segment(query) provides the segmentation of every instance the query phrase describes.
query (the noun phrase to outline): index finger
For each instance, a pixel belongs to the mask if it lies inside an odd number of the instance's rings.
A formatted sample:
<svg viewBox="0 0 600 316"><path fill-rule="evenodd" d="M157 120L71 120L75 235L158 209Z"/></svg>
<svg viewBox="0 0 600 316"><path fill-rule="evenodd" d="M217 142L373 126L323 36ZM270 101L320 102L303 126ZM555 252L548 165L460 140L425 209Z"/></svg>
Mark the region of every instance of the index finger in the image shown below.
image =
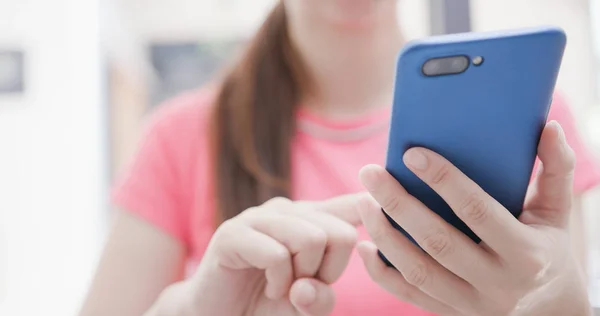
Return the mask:
<svg viewBox="0 0 600 316"><path fill-rule="evenodd" d="M321 202L309 202L303 201L298 203L302 206L310 207L318 211L326 213L334 216L354 226L358 226L362 224L360 216L358 212L357 206L362 197L368 196L368 192L362 192L360 193L350 194L337 197Z"/></svg>
<svg viewBox="0 0 600 316"><path fill-rule="evenodd" d="M515 247L519 245L527 245L531 239L527 237L533 233L504 207L458 169L443 157L429 150L421 148L412 148L405 153L404 160L406 166L443 198L461 220L483 241L497 253L506 255L515 252Z"/></svg>

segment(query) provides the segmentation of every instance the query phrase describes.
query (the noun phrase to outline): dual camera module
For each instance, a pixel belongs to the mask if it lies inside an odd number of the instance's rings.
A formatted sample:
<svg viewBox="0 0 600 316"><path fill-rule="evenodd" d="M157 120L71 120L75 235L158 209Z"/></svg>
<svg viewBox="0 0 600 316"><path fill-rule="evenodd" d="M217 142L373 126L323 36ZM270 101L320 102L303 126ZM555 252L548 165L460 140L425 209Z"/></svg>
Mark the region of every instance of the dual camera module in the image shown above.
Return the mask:
<svg viewBox="0 0 600 316"><path fill-rule="evenodd" d="M430 59L425 62L422 67L422 71L424 75L430 77L450 75L459 74L465 72L469 67L471 63L475 66L478 66L482 65L484 61L483 57L479 56L473 57L472 60L469 56L463 55L457 56L443 57Z"/></svg>

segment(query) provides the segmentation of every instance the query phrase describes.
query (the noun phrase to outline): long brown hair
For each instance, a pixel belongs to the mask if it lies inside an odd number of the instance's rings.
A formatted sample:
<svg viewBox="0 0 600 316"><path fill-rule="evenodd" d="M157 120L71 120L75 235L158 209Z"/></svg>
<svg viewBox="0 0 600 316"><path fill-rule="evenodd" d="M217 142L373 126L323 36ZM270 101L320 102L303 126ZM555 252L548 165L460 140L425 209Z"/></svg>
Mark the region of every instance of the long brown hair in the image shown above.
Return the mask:
<svg viewBox="0 0 600 316"><path fill-rule="evenodd" d="M307 86L307 80L302 63L289 38L287 21L284 4L281 0L260 28L242 57L234 66L222 82L215 106L211 133L213 144L212 151L215 167L213 176L218 222L230 219L246 209L260 204L271 198L279 196L288 197L290 193L291 180L290 145L295 129L295 115L296 107Z"/></svg>

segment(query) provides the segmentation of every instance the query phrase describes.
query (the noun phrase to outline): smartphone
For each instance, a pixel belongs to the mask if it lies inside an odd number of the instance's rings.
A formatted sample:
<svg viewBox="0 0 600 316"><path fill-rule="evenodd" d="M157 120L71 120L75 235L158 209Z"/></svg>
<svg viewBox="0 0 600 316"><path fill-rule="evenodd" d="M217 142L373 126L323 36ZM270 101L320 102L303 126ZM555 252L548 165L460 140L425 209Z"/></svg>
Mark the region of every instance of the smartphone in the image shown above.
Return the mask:
<svg viewBox="0 0 600 316"><path fill-rule="evenodd" d="M521 214L527 189L536 157L539 140L547 118L566 43L566 35L562 29L554 27L539 27L499 32L471 33L438 36L411 42L401 52L398 59L394 96L386 161L386 168L406 190L445 220L476 242L481 241L455 214L442 198L408 169L403 162L403 154L411 147L424 147L441 154L517 217ZM392 225L414 242L412 238L386 214ZM386 263L391 264L380 254Z"/></svg>

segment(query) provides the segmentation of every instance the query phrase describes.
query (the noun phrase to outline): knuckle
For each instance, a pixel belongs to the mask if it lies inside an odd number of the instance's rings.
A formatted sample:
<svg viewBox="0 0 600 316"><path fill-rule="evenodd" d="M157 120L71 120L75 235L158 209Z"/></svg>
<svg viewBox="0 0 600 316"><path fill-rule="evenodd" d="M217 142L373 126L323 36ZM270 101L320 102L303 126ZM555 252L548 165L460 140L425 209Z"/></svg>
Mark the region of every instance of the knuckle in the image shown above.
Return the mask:
<svg viewBox="0 0 600 316"><path fill-rule="evenodd" d="M388 233L386 229L381 227L379 227L370 232L371 237L376 244L384 241L389 237Z"/></svg>
<svg viewBox="0 0 600 316"><path fill-rule="evenodd" d="M409 269L408 268L408 273L404 275L405 278L408 283L418 288L421 288L426 285L429 280L428 270L425 264L420 263Z"/></svg>
<svg viewBox="0 0 600 316"><path fill-rule="evenodd" d="M286 248L282 247L278 248L272 252L271 257L272 266L278 266L286 264L291 261L291 254Z"/></svg>
<svg viewBox="0 0 600 316"><path fill-rule="evenodd" d="M284 207L289 205L293 202L289 199L284 197L276 197L267 201L264 205L264 206L276 208L280 207Z"/></svg>
<svg viewBox="0 0 600 316"><path fill-rule="evenodd" d="M523 263L524 272L528 274L529 279L537 280L542 279L545 275L549 267L549 262L544 254L538 253L540 254L536 254L528 256Z"/></svg>
<svg viewBox="0 0 600 316"><path fill-rule="evenodd" d="M423 247L425 248L426 252L435 257L446 257L452 254L454 250L453 245L450 234L445 230L440 230L424 238L423 243Z"/></svg>
<svg viewBox="0 0 600 316"><path fill-rule="evenodd" d="M348 245L353 246L357 243L358 239L358 232L356 228L350 225L347 225L348 228L343 231L341 235L340 242L341 243L345 245Z"/></svg>
<svg viewBox="0 0 600 316"><path fill-rule="evenodd" d="M230 252L239 245L239 233L240 229L243 229L244 225L234 218L227 220L220 225L215 231L210 241L209 247L214 250L216 250L219 258L224 253L228 253Z"/></svg>
<svg viewBox="0 0 600 316"><path fill-rule="evenodd" d="M382 203L382 208L388 213L392 212L397 214L400 210L400 198L396 195L390 195L389 197L385 199L383 205Z"/></svg>
<svg viewBox="0 0 600 316"><path fill-rule="evenodd" d="M313 232L307 233L302 242L303 246L302 248L307 249L315 249L324 248L327 244L328 235L323 231L319 229L315 229Z"/></svg>
<svg viewBox="0 0 600 316"><path fill-rule="evenodd" d="M217 228L214 234L215 239L216 238L221 238L226 237L233 233L236 229L236 221L234 217L233 219L229 219L220 224Z"/></svg>
<svg viewBox="0 0 600 316"><path fill-rule="evenodd" d="M332 243L339 245L343 247L353 247L356 245L358 238L358 234L357 230L349 225L344 225L344 228L341 228L340 230L333 234L332 239Z"/></svg>
<svg viewBox="0 0 600 316"><path fill-rule="evenodd" d="M251 207L243 211L235 217L223 223L224 224L230 221L238 219L245 219L251 217L256 214L261 207Z"/></svg>
<svg viewBox="0 0 600 316"><path fill-rule="evenodd" d="M472 223L480 223L486 220L490 213L488 203L482 198L480 194L474 193L468 196L461 206L460 211L466 220Z"/></svg>
<svg viewBox="0 0 600 316"><path fill-rule="evenodd" d="M437 185L441 185L445 183L448 179L450 175L450 167L448 163L443 163L433 174L433 176L431 180L433 184Z"/></svg>

